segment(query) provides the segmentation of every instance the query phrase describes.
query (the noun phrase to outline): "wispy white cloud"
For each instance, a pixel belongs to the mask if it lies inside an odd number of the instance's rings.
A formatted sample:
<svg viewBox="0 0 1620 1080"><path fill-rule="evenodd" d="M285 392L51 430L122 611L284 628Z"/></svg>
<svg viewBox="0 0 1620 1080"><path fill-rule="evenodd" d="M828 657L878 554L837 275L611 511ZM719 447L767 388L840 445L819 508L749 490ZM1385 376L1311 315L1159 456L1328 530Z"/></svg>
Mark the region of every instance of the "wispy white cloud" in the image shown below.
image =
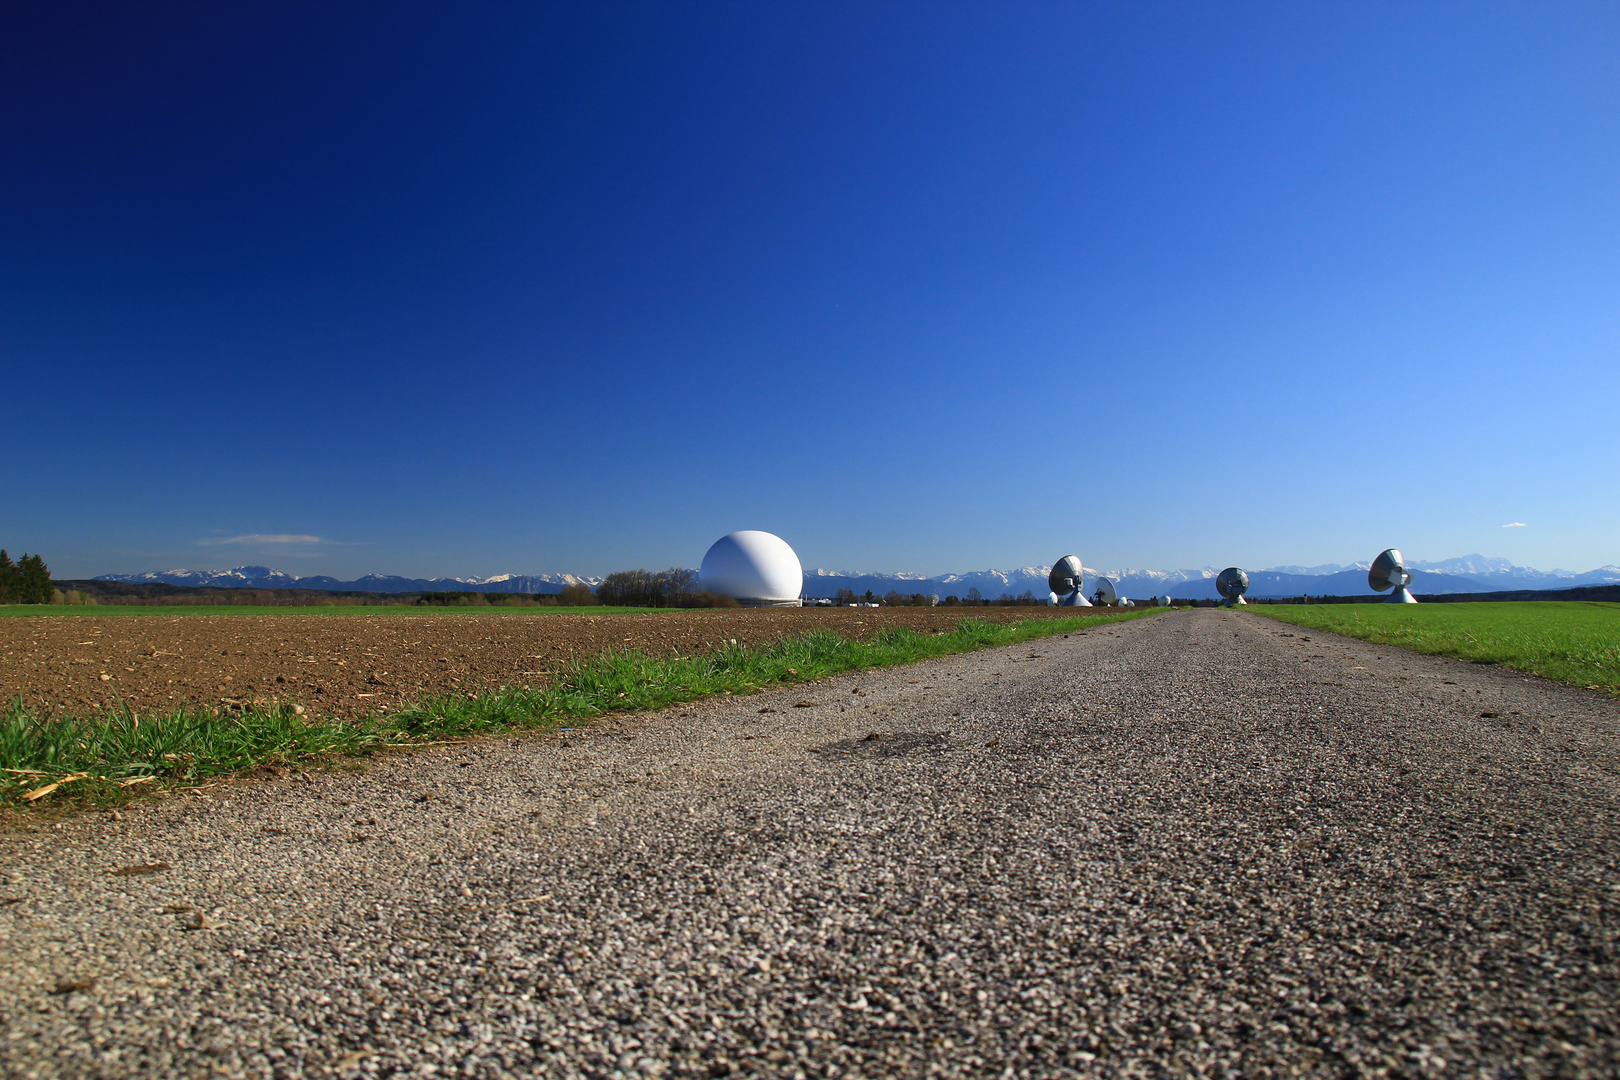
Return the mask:
<svg viewBox="0 0 1620 1080"><path fill-rule="evenodd" d="M284 544L313 544L320 543L321 539L315 536L288 534L251 534L241 536L198 540L198 544L207 546L222 545L261 545Z"/></svg>
<svg viewBox="0 0 1620 1080"><path fill-rule="evenodd" d="M1526 523L1520 522L1514 522L1503 525L1502 528L1507 528L1526 527Z"/></svg>

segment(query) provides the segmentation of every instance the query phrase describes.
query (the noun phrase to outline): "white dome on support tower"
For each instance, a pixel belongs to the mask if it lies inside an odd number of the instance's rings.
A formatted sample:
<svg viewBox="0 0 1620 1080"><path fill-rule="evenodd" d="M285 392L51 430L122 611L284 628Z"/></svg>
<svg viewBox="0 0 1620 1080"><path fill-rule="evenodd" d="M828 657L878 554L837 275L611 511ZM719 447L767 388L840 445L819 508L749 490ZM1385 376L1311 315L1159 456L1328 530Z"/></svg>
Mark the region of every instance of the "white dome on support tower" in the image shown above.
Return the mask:
<svg viewBox="0 0 1620 1080"><path fill-rule="evenodd" d="M745 607L800 606L803 583L802 566L795 552L785 541L771 533L755 530L743 530L728 534L714 543L703 558L700 570L700 588L716 594L730 596Z"/></svg>

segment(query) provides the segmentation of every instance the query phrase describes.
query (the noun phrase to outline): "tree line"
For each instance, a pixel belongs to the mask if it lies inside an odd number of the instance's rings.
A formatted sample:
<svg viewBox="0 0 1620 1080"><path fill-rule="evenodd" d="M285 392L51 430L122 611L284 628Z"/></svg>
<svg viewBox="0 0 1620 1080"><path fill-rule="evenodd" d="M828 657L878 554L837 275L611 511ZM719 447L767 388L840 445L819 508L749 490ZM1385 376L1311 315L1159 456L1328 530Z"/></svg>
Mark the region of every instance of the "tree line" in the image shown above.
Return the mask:
<svg viewBox="0 0 1620 1080"><path fill-rule="evenodd" d="M0 604L48 604L53 602L55 590L52 585L48 569L41 555L24 553L20 561L14 563L5 549L0 549Z"/></svg>
<svg viewBox="0 0 1620 1080"><path fill-rule="evenodd" d="M590 606L598 602L591 589L584 585L569 585L556 594L500 593L467 590L461 591L429 591L417 595L414 604L421 606L481 607L574 606Z"/></svg>
<svg viewBox="0 0 1620 1080"><path fill-rule="evenodd" d="M426 606L580 606L599 605L659 608L736 607L735 599L697 588L697 575L691 570L673 568L655 573L644 569L615 572L607 575L594 591L585 584L569 585L556 594L505 594L470 591L424 592L414 602Z"/></svg>
<svg viewBox="0 0 1620 1080"><path fill-rule="evenodd" d="M673 568L653 573L643 569L609 573L595 589L596 602L606 605L660 608L738 607L736 599L697 588L698 579L694 570Z"/></svg>
<svg viewBox="0 0 1620 1080"><path fill-rule="evenodd" d="M972 605L987 606L1044 606L1047 602L1045 597L1036 597L1032 590L1027 589L1017 596L1005 591L997 598L993 599L983 596L978 588L970 587L961 599L953 595L948 595L940 602L940 606Z"/></svg>

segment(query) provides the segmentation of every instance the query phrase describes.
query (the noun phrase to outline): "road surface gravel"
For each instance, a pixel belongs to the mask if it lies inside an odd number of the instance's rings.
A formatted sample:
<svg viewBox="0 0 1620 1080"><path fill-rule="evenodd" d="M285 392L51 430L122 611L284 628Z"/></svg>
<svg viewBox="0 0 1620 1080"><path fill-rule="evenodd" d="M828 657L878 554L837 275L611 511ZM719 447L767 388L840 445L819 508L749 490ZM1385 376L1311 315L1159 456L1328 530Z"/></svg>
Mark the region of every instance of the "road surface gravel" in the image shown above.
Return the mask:
<svg viewBox="0 0 1620 1080"><path fill-rule="evenodd" d="M1606 697L1505 671L1309 632L1244 613L1201 608L1016 646L632 717L556 735L488 740L370 761L366 770L234 783L124 811L11 829L0 855L0 1074L7 1076L1147 1076L1168 1075L1613 1076L1620 1067L1620 874L1616 829L1619 704Z"/></svg>

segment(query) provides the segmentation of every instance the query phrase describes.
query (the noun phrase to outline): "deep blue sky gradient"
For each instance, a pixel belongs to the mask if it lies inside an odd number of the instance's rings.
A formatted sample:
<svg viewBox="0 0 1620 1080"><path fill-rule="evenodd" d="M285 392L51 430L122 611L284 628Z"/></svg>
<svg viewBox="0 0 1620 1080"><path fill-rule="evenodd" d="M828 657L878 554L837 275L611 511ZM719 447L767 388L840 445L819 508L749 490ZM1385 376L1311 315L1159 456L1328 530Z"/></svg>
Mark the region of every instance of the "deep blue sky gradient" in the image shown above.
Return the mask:
<svg viewBox="0 0 1620 1080"><path fill-rule="evenodd" d="M811 567L932 573L1044 563L1073 550L1091 566L1269 565L1366 559L1390 544L1421 560L1483 551L1550 570L1620 561L1620 8L1610 4L940 5L278 5L9 5L0 16L0 546L44 552L57 577L260 562L302 574L426 576L695 566L714 537L740 527L779 532ZM317 537L319 542L219 542L266 534Z"/></svg>

